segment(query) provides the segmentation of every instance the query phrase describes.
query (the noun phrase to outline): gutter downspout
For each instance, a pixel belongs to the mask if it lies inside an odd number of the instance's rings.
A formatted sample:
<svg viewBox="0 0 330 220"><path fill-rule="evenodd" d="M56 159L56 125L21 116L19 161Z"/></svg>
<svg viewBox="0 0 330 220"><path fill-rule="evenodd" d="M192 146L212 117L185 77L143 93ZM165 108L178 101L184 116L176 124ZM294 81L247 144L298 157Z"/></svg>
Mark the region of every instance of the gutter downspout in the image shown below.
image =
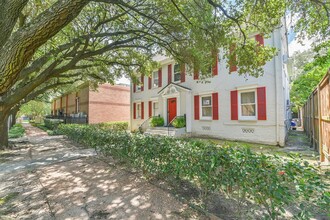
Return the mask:
<svg viewBox="0 0 330 220"><path fill-rule="evenodd" d="M130 131L132 131L132 125L133 127L132 122L133 121L132 119L133 115L132 117L133 112L132 114L133 110L132 111L133 107L133 98L132 100L133 87L132 89L133 85L132 80L130 80Z"/></svg>
<svg viewBox="0 0 330 220"><path fill-rule="evenodd" d="M279 83L278 80L278 64L277 66L279 55L277 55L274 60L275 79L275 100L276 112L275 116L276 128L276 143L279 147L279 141L280 137L279 133L279 101L278 88L277 88ZM275 32L273 32L273 45L277 47L278 48L275 39ZM278 49L280 50L282 49L280 48ZM280 51L279 52L280 54Z"/></svg>

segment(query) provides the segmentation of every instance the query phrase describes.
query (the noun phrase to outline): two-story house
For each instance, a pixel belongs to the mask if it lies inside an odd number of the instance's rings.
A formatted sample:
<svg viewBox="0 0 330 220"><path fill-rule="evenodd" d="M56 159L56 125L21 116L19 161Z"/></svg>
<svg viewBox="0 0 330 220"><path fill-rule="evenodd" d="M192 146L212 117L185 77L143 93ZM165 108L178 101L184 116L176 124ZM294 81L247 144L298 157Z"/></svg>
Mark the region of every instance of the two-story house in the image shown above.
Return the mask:
<svg viewBox="0 0 330 220"><path fill-rule="evenodd" d="M232 140L236 140L284 146L289 126L290 109L289 92L289 82L286 65L286 60L288 53L287 39L285 26L274 31L270 38L264 39L259 33L253 37L262 45L270 45L278 48L278 55L264 65L264 75L258 78L238 75L236 66L227 67L227 61L217 59L216 65L212 69L212 76L203 83L199 78L198 74L189 73L187 66L178 64L171 58L159 56L154 59L160 63L161 68L153 72L151 77L141 76L141 84L131 84L131 130L136 130L142 125L148 123L149 118L153 116L159 116L164 118L166 127L176 116L186 116L186 126L185 131L187 135L196 136L204 136Z"/></svg>

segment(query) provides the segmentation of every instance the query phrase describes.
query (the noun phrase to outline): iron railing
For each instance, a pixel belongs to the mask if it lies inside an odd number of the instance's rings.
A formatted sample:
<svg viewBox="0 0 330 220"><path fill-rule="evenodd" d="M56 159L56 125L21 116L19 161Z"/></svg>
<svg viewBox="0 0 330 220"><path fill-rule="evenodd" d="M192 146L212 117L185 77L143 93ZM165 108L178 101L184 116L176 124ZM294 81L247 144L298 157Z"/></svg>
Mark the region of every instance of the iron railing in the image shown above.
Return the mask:
<svg viewBox="0 0 330 220"><path fill-rule="evenodd" d="M62 121L66 124L88 124L88 117L86 116L76 116L60 115L49 115L45 117L48 119L57 119L64 120Z"/></svg>

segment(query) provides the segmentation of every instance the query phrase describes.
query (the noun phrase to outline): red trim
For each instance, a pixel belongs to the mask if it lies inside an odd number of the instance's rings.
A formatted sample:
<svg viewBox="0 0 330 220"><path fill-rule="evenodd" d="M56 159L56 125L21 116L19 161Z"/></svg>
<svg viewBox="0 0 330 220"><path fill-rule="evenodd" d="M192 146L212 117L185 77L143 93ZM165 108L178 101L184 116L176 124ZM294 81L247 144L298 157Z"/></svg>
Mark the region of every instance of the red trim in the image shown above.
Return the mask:
<svg viewBox="0 0 330 220"><path fill-rule="evenodd" d="M264 38L261 34L257 34L256 36L255 34L255 39L258 43L258 45L263 46L264 46Z"/></svg>
<svg viewBox="0 0 330 220"><path fill-rule="evenodd" d="M215 120L219 120L219 109L218 104L219 106L218 97L218 93L213 93L212 96L212 103L213 101L212 108L213 106L212 119Z"/></svg>
<svg viewBox="0 0 330 220"><path fill-rule="evenodd" d="M181 82L185 82L185 74L186 76L185 71L185 64L182 64L180 65L181 69Z"/></svg>
<svg viewBox="0 0 330 220"><path fill-rule="evenodd" d="M172 64L169 64L168 67L168 83L169 85L172 81Z"/></svg>
<svg viewBox="0 0 330 220"><path fill-rule="evenodd" d="M141 102L141 119L144 119L144 102Z"/></svg>
<svg viewBox="0 0 330 220"><path fill-rule="evenodd" d="M141 91L144 91L144 75L141 75L141 80L140 78L141 82Z"/></svg>
<svg viewBox="0 0 330 220"><path fill-rule="evenodd" d="M212 72L213 76L218 75L218 55L217 51L214 51L212 54L214 61L213 61L214 63L212 67Z"/></svg>
<svg viewBox="0 0 330 220"><path fill-rule="evenodd" d="M135 94L136 90L136 85L137 84L133 83L133 91Z"/></svg>
<svg viewBox="0 0 330 220"><path fill-rule="evenodd" d="M158 87L162 87L162 69L161 67L158 71Z"/></svg>
<svg viewBox="0 0 330 220"><path fill-rule="evenodd" d="M236 89L235 91L231 91L231 120L238 120L238 93Z"/></svg>
<svg viewBox="0 0 330 220"><path fill-rule="evenodd" d="M235 55L232 60L229 61L230 68L230 72L234 72L237 71L237 65L233 64L236 62L236 55ZM230 47L230 54L234 53L232 52L235 51L236 45L234 44L233 43Z"/></svg>
<svg viewBox="0 0 330 220"><path fill-rule="evenodd" d="M258 116L258 120L267 120L266 107L266 87L261 87L257 88L257 96Z"/></svg>
<svg viewBox="0 0 330 220"><path fill-rule="evenodd" d="M133 119L136 119L136 103L133 103Z"/></svg>
<svg viewBox="0 0 330 220"><path fill-rule="evenodd" d="M194 118L195 120L199 120L199 95L195 95L194 98Z"/></svg>
<svg viewBox="0 0 330 220"><path fill-rule="evenodd" d="M152 77L148 77L148 89L150 90L152 87Z"/></svg>
<svg viewBox="0 0 330 220"><path fill-rule="evenodd" d="M193 79L196 80L200 79L199 78L199 71L196 69L194 69Z"/></svg>
<svg viewBox="0 0 330 220"><path fill-rule="evenodd" d="M149 114L149 118L152 117L152 101L149 101L149 112L148 110Z"/></svg>

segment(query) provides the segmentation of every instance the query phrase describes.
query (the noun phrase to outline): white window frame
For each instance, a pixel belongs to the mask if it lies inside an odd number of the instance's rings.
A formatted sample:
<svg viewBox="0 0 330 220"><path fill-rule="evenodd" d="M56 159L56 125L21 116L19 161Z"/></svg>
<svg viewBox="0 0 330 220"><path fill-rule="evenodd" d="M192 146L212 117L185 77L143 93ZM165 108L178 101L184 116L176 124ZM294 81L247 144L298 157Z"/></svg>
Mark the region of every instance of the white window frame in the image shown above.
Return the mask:
<svg viewBox="0 0 330 220"><path fill-rule="evenodd" d="M177 63L173 65L173 72L172 76L173 78L173 82L177 83L181 82L181 65ZM176 81L175 80L175 75L176 73L180 75L180 79ZM179 65L179 72L175 72L175 65Z"/></svg>
<svg viewBox="0 0 330 220"><path fill-rule="evenodd" d="M137 103L136 104L136 119L141 119L142 112L140 111L142 110L141 107L142 107L141 102Z"/></svg>
<svg viewBox="0 0 330 220"><path fill-rule="evenodd" d="M159 109L159 102L157 101L152 101L152 116L159 116L158 115L160 114ZM158 103L156 104L158 104L158 114L156 115L155 112L154 104Z"/></svg>
<svg viewBox="0 0 330 220"><path fill-rule="evenodd" d="M203 120L212 120L213 112L213 105L212 94L207 94L203 95L200 95L200 119ZM211 105L209 106L204 106L207 107L211 107L211 115L209 116L203 116L203 101L202 99L206 97L210 97L211 103Z"/></svg>
<svg viewBox="0 0 330 220"><path fill-rule="evenodd" d="M159 84L159 76L158 71L154 71L152 74L152 88L158 88ZM156 78L157 79L158 80L156 85L155 83ZM156 76L158 77L155 77Z"/></svg>
<svg viewBox="0 0 330 220"><path fill-rule="evenodd" d="M258 105L257 97L257 90L255 89L250 89L248 90L239 90L238 93L238 120L249 121L256 121L258 117L257 112L258 114L258 108L257 110ZM247 93L249 92L254 92L255 98L255 116L244 116L242 115L242 111L241 94L243 93Z"/></svg>

